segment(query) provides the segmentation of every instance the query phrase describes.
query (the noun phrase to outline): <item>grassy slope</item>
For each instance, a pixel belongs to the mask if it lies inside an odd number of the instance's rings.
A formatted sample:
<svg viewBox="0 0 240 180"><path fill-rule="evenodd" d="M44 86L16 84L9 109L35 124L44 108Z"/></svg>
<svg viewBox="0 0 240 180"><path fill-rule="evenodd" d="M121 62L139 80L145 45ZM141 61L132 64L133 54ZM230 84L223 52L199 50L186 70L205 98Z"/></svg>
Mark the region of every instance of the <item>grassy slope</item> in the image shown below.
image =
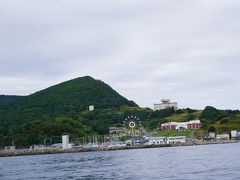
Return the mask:
<svg viewBox="0 0 240 180"><path fill-rule="evenodd" d="M184 136L189 137L192 133L192 131L191 130L183 131L159 131L155 130L154 132L153 130L153 134L156 136L160 137L169 136L167 137L172 136Z"/></svg>
<svg viewBox="0 0 240 180"><path fill-rule="evenodd" d="M219 132L227 132L232 130L236 130L240 131L240 114L239 114L235 116L232 116L225 118L222 119L216 122L214 125ZM223 119L228 121L225 122L227 123L222 123L220 122L224 120Z"/></svg>
<svg viewBox="0 0 240 180"><path fill-rule="evenodd" d="M182 122L187 120L188 113L182 113L180 114L175 114L166 118L163 119L165 119L169 122ZM200 118L199 117L202 111L199 111L192 113L196 118Z"/></svg>
<svg viewBox="0 0 240 180"><path fill-rule="evenodd" d="M195 131L195 136L200 138L203 133L207 132L207 129L212 126L214 126L216 129L216 133L222 133L226 132L228 133L232 130L236 130L240 131L240 114L235 115L237 116L233 116L229 115L229 117L223 118L218 121L215 123L214 124L208 123L205 129L203 129ZM157 136L172 136L181 135L189 137L190 136L192 132L190 131L181 132L171 131L159 131L155 130L151 132ZM182 113L180 114L175 114L168 117L164 118L167 122L181 122L186 121L188 114L189 113ZM199 111L192 113L195 117L199 118L202 112L200 109ZM157 119L155 118L154 120L156 121Z"/></svg>
<svg viewBox="0 0 240 180"><path fill-rule="evenodd" d="M154 130L152 131L153 135L161 137L162 136L184 136L188 137L191 136L192 132L191 130L181 132L175 131L164 131ZM171 116L164 118L167 122L182 122L187 121L188 113L186 112L184 113L171 115ZM199 110L199 111L192 113L190 114L193 114L196 118L200 118L199 117L202 111ZM157 119L158 118L154 118L155 122Z"/></svg>

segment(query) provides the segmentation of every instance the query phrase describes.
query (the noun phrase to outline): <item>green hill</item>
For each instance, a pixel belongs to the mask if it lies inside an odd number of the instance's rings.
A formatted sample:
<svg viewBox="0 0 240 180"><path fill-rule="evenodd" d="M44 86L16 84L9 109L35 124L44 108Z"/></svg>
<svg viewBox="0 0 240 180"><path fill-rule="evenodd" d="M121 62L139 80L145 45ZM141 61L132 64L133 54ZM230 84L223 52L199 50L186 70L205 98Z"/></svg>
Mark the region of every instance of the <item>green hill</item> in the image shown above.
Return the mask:
<svg viewBox="0 0 240 180"><path fill-rule="evenodd" d="M240 131L240 111L238 110L219 110L213 107L207 106L203 111L200 116L200 118L202 121L203 125L203 129L208 130L208 131L213 130L218 133L229 132L232 130L236 130Z"/></svg>
<svg viewBox="0 0 240 180"><path fill-rule="evenodd" d="M71 133L76 136L81 136L85 134L98 133L100 132L95 132L90 121L89 122L90 117L82 115L82 112L86 111L89 105L94 105L97 112L108 108L117 109L121 107L139 107L133 102L128 100L119 94L108 85L101 81L93 79L92 77L87 76L85 77L75 79L59 84L25 97L20 100L22 101L14 101L1 106L0 111L0 144L9 144L13 140L18 144L22 144L40 143L44 137L49 137L53 138L58 137L63 133ZM100 121L104 118L99 118L96 120ZM107 127L103 130L106 131Z"/></svg>
<svg viewBox="0 0 240 180"><path fill-rule="evenodd" d="M122 126L124 120L126 116L138 116L146 129L160 136L171 135L179 135L179 133L173 132L161 132L157 130L157 125L167 122L174 121L178 122L191 120L197 118L201 120L202 124L202 129L195 132L195 136L200 136L203 132L214 131L218 133L229 132L232 130L240 130L240 112L237 110L219 110L213 107L207 106L204 110L180 109L176 111L170 108L158 111L154 111L148 108L141 108L132 101L130 101L119 94L108 85L101 81L93 79L92 77L87 76L68 81L48 88L28 96L21 97L15 96L0 96L0 146L10 145L14 141L15 145L20 146L26 146L34 144L41 144L45 140L54 143L61 142L61 135L66 133L70 134L71 139L78 140L84 136L95 135L99 134L104 135L108 134L109 126ZM181 135L193 136L192 131L187 131ZM95 111L88 111L89 105L95 105Z"/></svg>
<svg viewBox="0 0 240 180"><path fill-rule="evenodd" d="M200 119L202 124L202 128L200 130L196 131L195 130L195 135L199 137L200 137L200 135L206 132L213 131L217 133L230 133L231 130L236 130L240 131L240 111L238 110L219 110L213 107L209 106L208 106L203 110L193 110L188 108L186 109L181 109L177 111L174 111L170 109L166 110L162 110L158 112L153 112L153 114L150 119L150 128L153 132L154 134L158 136L175 135L187 135L187 136L191 135L191 131L181 132L169 131L171 132L156 131L156 126L157 124L161 124L167 122L181 122L196 119ZM167 114L161 113L159 113L164 111L168 113Z"/></svg>

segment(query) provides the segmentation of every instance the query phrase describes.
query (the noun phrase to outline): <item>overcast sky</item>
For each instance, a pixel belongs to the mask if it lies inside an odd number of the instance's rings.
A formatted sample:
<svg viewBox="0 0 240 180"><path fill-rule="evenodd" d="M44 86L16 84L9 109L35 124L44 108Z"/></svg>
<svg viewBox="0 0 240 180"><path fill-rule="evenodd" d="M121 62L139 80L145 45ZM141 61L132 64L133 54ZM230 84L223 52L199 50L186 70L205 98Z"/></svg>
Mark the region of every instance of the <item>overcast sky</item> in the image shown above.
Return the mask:
<svg viewBox="0 0 240 180"><path fill-rule="evenodd" d="M118 0L16 0L0 0L0 94L6 94L27 95L69 79L89 75L102 80L110 85L122 95L134 101L141 106L148 107L153 107L153 103L158 103L163 98L168 98L179 103L179 107L188 107L201 109L208 105L226 109L240 109L240 82L239 78L240 64L240 0Z"/></svg>

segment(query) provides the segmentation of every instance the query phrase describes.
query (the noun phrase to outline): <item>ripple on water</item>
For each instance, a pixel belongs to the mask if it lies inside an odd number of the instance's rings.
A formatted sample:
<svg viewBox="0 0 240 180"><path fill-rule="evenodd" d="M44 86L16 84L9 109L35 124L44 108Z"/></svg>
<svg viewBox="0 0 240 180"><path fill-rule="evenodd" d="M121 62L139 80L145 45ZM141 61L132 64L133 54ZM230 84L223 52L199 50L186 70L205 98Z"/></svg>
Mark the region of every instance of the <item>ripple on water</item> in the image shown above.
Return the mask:
<svg viewBox="0 0 240 180"><path fill-rule="evenodd" d="M0 179L8 180L21 179L104 179L180 179L238 179L240 176L240 156L238 156L240 148L240 144L229 144L225 145L197 146L188 147L166 148L144 149L121 151L89 152L81 153L32 156L0 158Z"/></svg>

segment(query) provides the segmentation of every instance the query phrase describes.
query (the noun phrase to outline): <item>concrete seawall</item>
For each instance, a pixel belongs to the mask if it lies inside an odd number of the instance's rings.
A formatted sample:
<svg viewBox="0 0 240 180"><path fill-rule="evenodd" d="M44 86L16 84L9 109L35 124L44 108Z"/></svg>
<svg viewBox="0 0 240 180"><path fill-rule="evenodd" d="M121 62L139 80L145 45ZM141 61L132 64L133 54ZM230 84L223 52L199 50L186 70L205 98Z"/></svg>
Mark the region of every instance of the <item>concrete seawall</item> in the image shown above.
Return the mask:
<svg viewBox="0 0 240 180"><path fill-rule="evenodd" d="M112 147L102 147L87 149L89 148L76 148L72 149L64 150L60 148L53 148L35 149L33 150L29 149L9 150L4 150L0 151L0 157L18 156L35 155L50 154L69 153L85 152L98 151L102 151L121 150L139 149L148 148L160 148L169 147L188 146L202 145L221 144L236 143L240 143L240 141L235 140L232 140L228 141L213 141L207 142L209 141L197 142L189 142L182 144L172 144L152 145L146 145L132 146Z"/></svg>

